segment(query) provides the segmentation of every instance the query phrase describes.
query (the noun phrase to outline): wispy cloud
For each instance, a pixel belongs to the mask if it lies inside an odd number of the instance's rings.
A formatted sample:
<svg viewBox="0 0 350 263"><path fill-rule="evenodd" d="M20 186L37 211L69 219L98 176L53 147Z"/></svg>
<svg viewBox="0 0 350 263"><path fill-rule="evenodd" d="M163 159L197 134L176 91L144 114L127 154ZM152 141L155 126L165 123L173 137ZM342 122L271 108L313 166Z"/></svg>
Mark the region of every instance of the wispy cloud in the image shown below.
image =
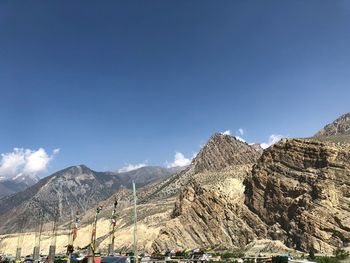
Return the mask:
<svg viewBox="0 0 350 263"><path fill-rule="evenodd" d="M285 136L278 134L274 134L270 135L267 142L264 142L259 145L264 149L265 149L276 143L280 140L285 137ZM244 138L245 132L246 131L242 128L238 128L240 129L236 130L234 137L238 140L243 142L247 142L248 141ZM230 130L227 130L221 133L224 135L230 135L232 134ZM255 144L250 142L249 144Z"/></svg>
<svg viewBox="0 0 350 263"><path fill-rule="evenodd" d="M181 166L186 166L190 164L191 163L191 159L187 158L180 152L176 152L174 157L174 161L172 163L168 163L167 161L167 167L169 168ZM195 156L195 154L191 157Z"/></svg>
<svg viewBox="0 0 350 263"><path fill-rule="evenodd" d="M244 139L244 138L237 135L236 134L235 138L240 141L245 142L247 141Z"/></svg>
<svg viewBox="0 0 350 263"><path fill-rule="evenodd" d="M118 172L127 172L141 168L147 166L147 162L143 162L145 163L133 164L127 164L123 167L118 170Z"/></svg>
<svg viewBox="0 0 350 263"><path fill-rule="evenodd" d="M276 143L281 140L284 136L283 136L279 134L273 134L269 136L268 142L262 143L260 144L263 149L265 149Z"/></svg>
<svg viewBox="0 0 350 263"><path fill-rule="evenodd" d="M224 135L231 135L231 131L229 130L227 130L221 133Z"/></svg>
<svg viewBox="0 0 350 263"><path fill-rule="evenodd" d="M22 174L25 175L35 176L41 173L46 171L49 164L55 156L59 153L59 149L55 149L51 155L50 155L42 148L35 150L20 148L14 148L12 152L6 153L1 154L0 167L0 175L7 178L12 178Z"/></svg>

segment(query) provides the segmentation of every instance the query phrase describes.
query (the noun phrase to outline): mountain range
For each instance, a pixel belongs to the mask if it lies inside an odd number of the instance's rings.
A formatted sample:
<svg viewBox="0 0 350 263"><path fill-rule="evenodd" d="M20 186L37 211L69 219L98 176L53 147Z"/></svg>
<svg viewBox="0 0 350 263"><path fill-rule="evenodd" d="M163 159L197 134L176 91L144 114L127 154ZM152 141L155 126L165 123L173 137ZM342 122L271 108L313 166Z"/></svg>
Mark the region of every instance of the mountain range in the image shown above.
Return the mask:
<svg viewBox="0 0 350 263"><path fill-rule="evenodd" d="M11 178L10 178L3 176L0 177L0 198L9 195L22 191L31 186L37 183L40 179L32 175L19 174L15 176Z"/></svg>
<svg viewBox="0 0 350 263"><path fill-rule="evenodd" d="M44 220L48 222L53 220L57 215L62 220L68 220L76 213L81 213L92 207L108 197L117 190L123 188L130 188L133 179L138 187L166 177L182 169L181 168L143 167L132 171L119 173L107 172L97 172L90 169L84 165L78 165L67 168L42 179L37 183L26 189L18 193L3 197L0 201L0 220L2 223L0 226L0 232L4 233L15 231L19 229L24 217L26 220L26 227L29 229L34 226L41 213L44 213Z"/></svg>
<svg viewBox="0 0 350 263"><path fill-rule="evenodd" d="M58 251L63 252L67 241L67 233L73 213L79 212L81 220L76 246L83 247L89 243L91 229L90 224L98 204L103 206L98 223L98 245L101 251L106 251L109 240L110 216L114 201L118 199L118 211L116 247L119 251L129 251L132 246L133 216L131 203L132 195L130 187L131 179L137 182L138 212L138 245L140 250L152 252L183 248L210 248L216 250L225 250L240 247L253 254L268 252L295 250L330 253L337 247L350 248L350 144L348 140L350 121L349 112L323 128L312 137L283 139L264 151L228 135L214 134L188 166L179 171L169 170L157 167L146 167L123 174L95 172L83 165L68 168L43 179L26 190L0 199L0 230L3 234L0 238L1 249L14 251L22 217L27 219L25 230L23 250L30 253L32 249L33 229L39 211L45 211L47 225L42 242L42 254L50 246L51 224L55 213L59 212L61 223L57 238Z"/></svg>

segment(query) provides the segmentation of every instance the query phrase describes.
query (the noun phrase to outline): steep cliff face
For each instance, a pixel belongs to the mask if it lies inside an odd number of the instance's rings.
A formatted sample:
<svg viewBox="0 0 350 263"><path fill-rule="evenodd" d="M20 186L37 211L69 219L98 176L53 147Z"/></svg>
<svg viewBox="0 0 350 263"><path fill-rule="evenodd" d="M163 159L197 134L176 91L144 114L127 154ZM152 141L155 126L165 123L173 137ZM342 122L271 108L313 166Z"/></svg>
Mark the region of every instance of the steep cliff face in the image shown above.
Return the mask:
<svg viewBox="0 0 350 263"><path fill-rule="evenodd" d="M335 247L349 245L350 239L350 145L345 144L323 143L309 140L295 139L282 140L282 141L266 150L253 169L252 174L245 181L245 202L252 212L258 215L268 227L268 237L281 240L290 247L306 251L313 249L324 252L331 252Z"/></svg>
<svg viewBox="0 0 350 263"><path fill-rule="evenodd" d="M172 218L161 231L153 246L156 251L162 251L166 249L206 247L225 249L244 246L258 237L266 237L266 228L260 219L244 205L244 188L242 182L252 166L247 165L235 166L220 172L210 173L211 172L197 174L183 190L177 200L172 214Z"/></svg>
<svg viewBox="0 0 350 263"><path fill-rule="evenodd" d="M245 245L260 236L265 237L267 232L261 220L244 205L244 188L242 183L251 170L252 164L256 162L260 155L253 147L230 136L219 134L214 134L193 161L187 172L180 177L185 182L179 189L179 194L172 213L172 217L161 230L153 245L153 250L160 251L167 249L204 247L221 248L230 248Z"/></svg>

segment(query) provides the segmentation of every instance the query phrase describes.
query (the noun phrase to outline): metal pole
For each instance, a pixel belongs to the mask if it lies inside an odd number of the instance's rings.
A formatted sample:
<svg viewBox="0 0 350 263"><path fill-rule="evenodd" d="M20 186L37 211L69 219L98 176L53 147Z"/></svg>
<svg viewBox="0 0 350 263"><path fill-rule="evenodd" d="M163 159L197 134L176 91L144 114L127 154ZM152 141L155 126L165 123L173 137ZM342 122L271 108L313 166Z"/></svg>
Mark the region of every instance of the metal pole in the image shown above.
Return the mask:
<svg viewBox="0 0 350 263"><path fill-rule="evenodd" d="M134 206L134 253L135 263L137 263L138 259L138 255L137 240L137 207L137 203L136 188L135 183L136 182L132 181L133 188Z"/></svg>

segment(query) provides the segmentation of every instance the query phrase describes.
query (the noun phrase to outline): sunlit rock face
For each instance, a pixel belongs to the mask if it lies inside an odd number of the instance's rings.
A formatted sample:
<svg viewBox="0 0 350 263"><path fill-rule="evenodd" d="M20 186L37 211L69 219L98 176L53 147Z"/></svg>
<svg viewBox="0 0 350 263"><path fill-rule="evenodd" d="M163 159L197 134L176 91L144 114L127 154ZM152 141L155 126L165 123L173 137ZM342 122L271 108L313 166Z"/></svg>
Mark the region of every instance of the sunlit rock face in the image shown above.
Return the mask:
<svg viewBox="0 0 350 263"><path fill-rule="evenodd" d="M306 251L312 249L323 252L330 252L336 247L349 245L350 237L350 145L335 143L323 143L312 140L290 139L282 141L266 150L253 169L252 173L245 181L245 202L251 211L258 215L263 222L268 226L268 237L281 240L290 247Z"/></svg>
<svg viewBox="0 0 350 263"><path fill-rule="evenodd" d="M347 114L344 114L338 118L333 122L327 125L315 134L316 138L318 136L327 136L346 135L350 135L350 113L345 113Z"/></svg>
<svg viewBox="0 0 350 263"><path fill-rule="evenodd" d="M172 213L172 217L161 230L153 245L153 250L162 251L166 249L205 247L225 249L242 246L260 237L265 237L267 232L263 222L244 205L244 191L243 180L250 174L253 163L257 162L261 153L251 146L228 135L214 134L193 161L187 175L187 183L181 188Z"/></svg>

